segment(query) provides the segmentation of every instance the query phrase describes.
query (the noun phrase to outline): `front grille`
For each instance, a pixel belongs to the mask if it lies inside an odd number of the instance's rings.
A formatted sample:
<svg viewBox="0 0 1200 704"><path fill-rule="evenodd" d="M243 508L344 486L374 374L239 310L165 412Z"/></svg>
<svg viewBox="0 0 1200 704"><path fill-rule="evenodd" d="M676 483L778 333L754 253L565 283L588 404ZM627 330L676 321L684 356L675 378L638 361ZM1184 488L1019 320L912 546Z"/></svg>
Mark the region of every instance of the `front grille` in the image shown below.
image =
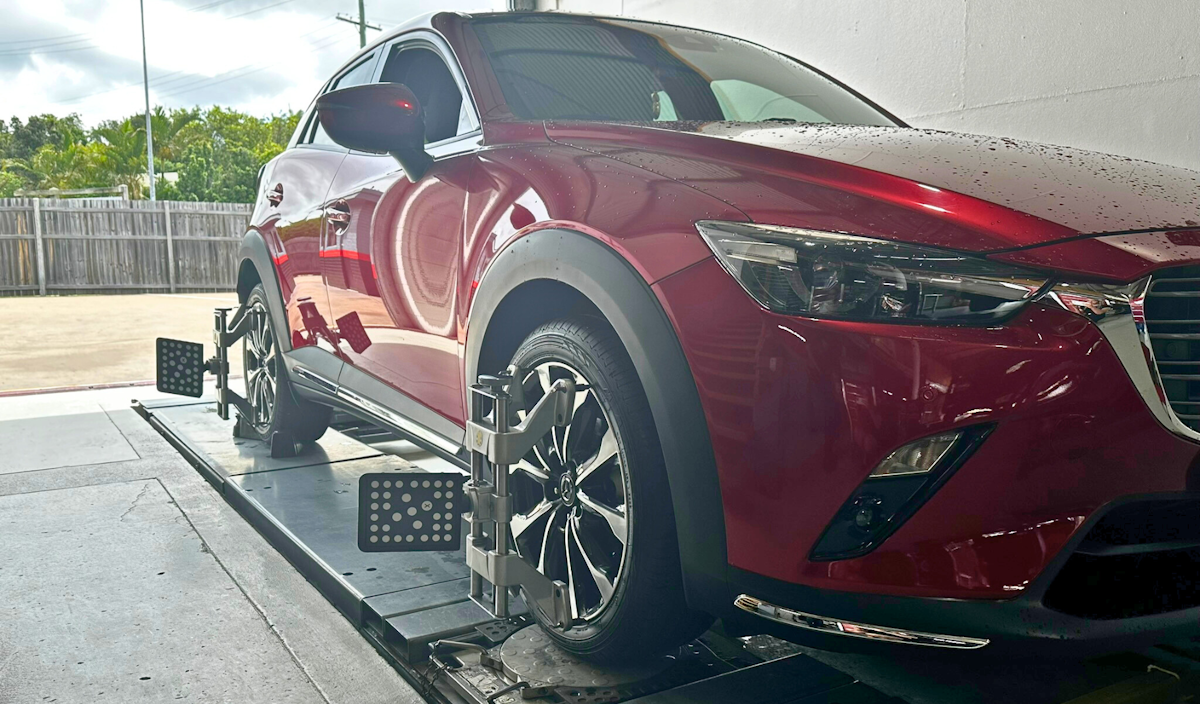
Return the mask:
<svg viewBox="0 0 1200 704"><path fill-rule="evenodd" d="M1119 619L1158 614L1200 606L1200 499L1155 499L1125 504L1110 511L1092 528L1051 584L1044 598L1046 607L1074 616L1097 619Z"/></svg>
<svg viewBox="0 0 1200 704"><path fill-rule="evenodd" d="M1176 416L1192 430L1200 432L1200 265L1166 270L1155 274L1146 295L1144 311L1158 372L1168 401Z"/></svg>

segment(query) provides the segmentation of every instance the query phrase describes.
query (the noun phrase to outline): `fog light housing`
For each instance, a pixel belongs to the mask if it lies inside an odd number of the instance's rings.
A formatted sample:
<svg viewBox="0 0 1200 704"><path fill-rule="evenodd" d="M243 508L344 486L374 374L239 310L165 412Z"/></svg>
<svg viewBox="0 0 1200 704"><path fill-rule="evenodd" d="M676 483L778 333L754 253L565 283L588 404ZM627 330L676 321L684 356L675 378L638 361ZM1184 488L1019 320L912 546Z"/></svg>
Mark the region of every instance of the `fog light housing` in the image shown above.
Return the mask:
<svg viewBox="0 0 1200 704"><path fill-rule="evenodd" d="M871 477L892 477L916 474L926 474L932 471L963 436L963 431L953 431L923 438L908 444L894 451L871 472Z"/></svg>
<svg viewBox="0 0 1200 704"><path fill-rule="evenodd" d="M810 554L812 561L829 561L858 557L868 553L879 545L921 506L977 448L991 431L992 426L976 426L925 437L894 450L877 466L844 504L827 527Z"/></svg>

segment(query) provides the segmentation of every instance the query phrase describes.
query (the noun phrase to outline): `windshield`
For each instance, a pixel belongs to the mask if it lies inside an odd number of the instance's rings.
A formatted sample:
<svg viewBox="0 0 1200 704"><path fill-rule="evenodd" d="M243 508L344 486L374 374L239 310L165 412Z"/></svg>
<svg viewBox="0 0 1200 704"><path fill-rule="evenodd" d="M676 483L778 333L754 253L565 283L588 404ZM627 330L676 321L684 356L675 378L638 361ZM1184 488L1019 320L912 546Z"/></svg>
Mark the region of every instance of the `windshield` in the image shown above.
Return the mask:
<svg viewBox="0 0 1200 704"><path fill-rule="evenodd" d="M481 18L472 24L512 113L522 119L575 119L599 121L773 121L887 126L895 122L850 92L794 60L740 40L679 27L608 19L536 15L520 17Z"/></svg>

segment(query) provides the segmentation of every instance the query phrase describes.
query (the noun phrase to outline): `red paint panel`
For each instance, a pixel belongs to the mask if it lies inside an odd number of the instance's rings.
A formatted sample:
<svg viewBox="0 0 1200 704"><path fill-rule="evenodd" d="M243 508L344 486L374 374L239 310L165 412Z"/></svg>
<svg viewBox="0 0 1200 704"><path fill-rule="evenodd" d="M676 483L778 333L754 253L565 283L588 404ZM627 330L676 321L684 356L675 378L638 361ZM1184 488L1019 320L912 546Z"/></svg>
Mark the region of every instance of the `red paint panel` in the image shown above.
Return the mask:
<svg viewBox="0 0 1200 704"><path fill-rule="evenodd" d="M969 251L985 251L1038 244L1078 235L1075 229L941 187L933 187L908 179L810 155L664 129L593 123L547 123L547 133L551 139L602 153L692 186L732 204L748 214L753 221L842 232Z"/></svg>

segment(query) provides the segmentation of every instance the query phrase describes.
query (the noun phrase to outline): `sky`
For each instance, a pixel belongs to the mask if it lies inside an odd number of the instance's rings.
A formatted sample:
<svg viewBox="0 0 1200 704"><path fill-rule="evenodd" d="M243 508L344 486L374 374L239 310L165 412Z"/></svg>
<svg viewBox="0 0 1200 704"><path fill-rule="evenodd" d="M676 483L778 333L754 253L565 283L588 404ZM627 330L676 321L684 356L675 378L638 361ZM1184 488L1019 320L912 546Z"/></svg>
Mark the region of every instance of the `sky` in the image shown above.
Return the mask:
<svg viewBox="0 0 1200 704"><path fill-rule="evenodd" d="M358 27L335 19L338 13L357 15L357 0L144 0L151 104L174 107L222 105L262 116L306 108L323 81L358 49ZM0 119L48 113L63 115L77 112L89 128L102 120L123 118L143 111L142 60L138 0L0 0ZM497 0L365 0L366 18L387 30L427 11L492 9ZM368 44L380 34L368 29Z"/></svg>

